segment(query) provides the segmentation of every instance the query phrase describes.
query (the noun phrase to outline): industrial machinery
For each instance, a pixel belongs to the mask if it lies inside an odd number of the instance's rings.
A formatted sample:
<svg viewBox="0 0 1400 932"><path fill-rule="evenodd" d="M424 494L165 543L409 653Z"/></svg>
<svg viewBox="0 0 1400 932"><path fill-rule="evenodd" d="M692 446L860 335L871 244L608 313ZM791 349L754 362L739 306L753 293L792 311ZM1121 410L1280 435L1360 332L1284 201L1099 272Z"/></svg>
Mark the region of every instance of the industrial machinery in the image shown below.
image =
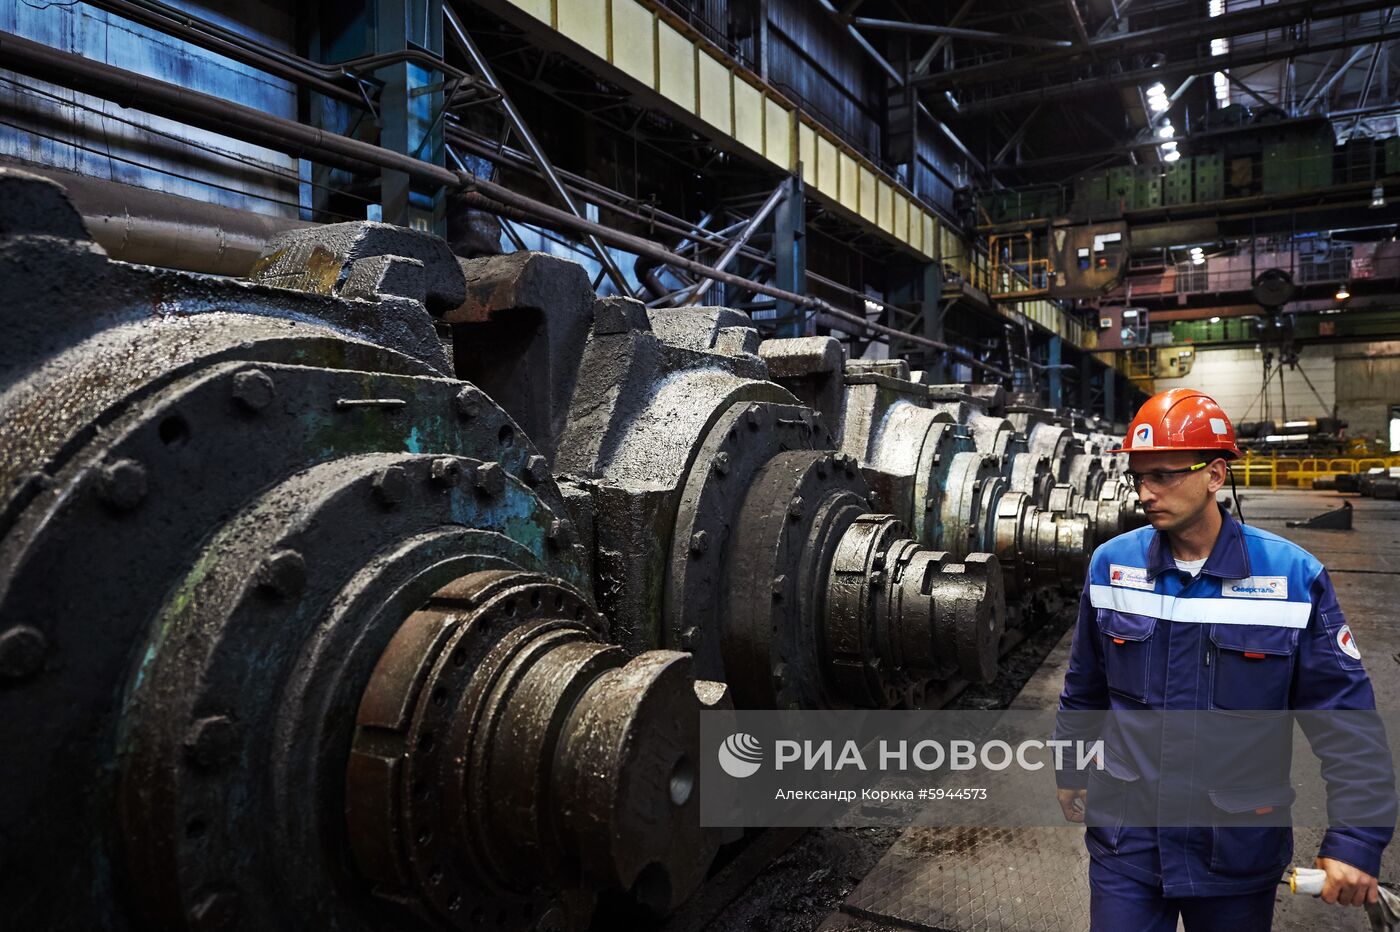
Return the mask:
<svg viewBox="0 0 1400 932"><path fill-rule="evenodd" d="M698 711L728 706L724 685L695 679L691 655L674 651L627 652L610 642L564 496L528 438L485 393L454 378L433 318L463 303L461 270L440 239L374 223L328 227L272 250L259 275L282 288L108 262L54 183L0 171L0 272L8 337L0 354L4 508L0 591L0 732L4 741L0 897L15 928L133 929L474 928L572 929L585 925L596 891L618 886L665 910L700 883L719 841L697 823Z"/></svg>
<svg viewBox="0 0 1400 932"><path fill-rule="evenodd" d="M1136 499L1107 467L1104 443L1089 451L1090 440L1050 410L1006 406L1004 389L996 385L930 385L903 361L841 362L839 346L830 337L765 341L759 349L775 378L837 425L842 449L859 461L874 491L877 506L900 517L923 544L958 555L980 549L998 555L1012 601L1054 587L1058 580L1082 578L1093 545L1137 525Z"/></svg>
<svg viewBox="0 0 1400 932"><path fill-rule="evenodd" d="M1080 574L1093 540L1126 525L1132 506L1098 451L1108 439L1044 411L1008 409L995 386L925 386L917 374L845 364L834 340L761 344L743 315L719 307L650 311L632 300L596 298L581 267L535 252L460 261L440 239L383 224L355 223L298 229L273 241L246 282L108 261L54 182L0 170L0 265L8 338L0 352L3 507L0 545L0 736L4 743L0 895L23 928L582 929L604 890L621 890L660 913L682 902L704 878L722 838L697 824L698 713L735 708L920 707L935 683L992 679L1005 640L1007 589L1018 606Z"/></svg>
<svg viewBox="0 0 1400 932"><path fill-rule="evenodd" d="M584 521L594 537L596 592L620 643L634 651L668 646L691 652L700 676L726 682L741 708L919 706L929 681L957 676L984 682L994 676L1005 616L1001 569L995 557L972 547L932 549L872 494L858 459L840 450L825 415L771 379L746 316L724 308L648 309L629 299L598 300L589 331L580 327L593 301L586 275L579 266L539 254L517 254L464 261L470 292L461 314L450 314L459 374L491 392L554 453L554 470L592 506ZM547 367L501 363L511 356L548 363Z"/></svg>

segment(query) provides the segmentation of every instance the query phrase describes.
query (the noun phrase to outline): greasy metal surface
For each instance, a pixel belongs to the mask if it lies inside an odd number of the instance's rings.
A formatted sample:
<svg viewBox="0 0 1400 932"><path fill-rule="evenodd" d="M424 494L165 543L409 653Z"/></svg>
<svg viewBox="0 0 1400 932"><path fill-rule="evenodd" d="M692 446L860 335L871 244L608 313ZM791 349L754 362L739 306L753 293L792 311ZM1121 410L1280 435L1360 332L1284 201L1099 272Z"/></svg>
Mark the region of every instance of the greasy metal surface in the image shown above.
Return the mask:
<svg viewBox="0 0 1400 932"><path fill-rule="evenodd" d="M426 233L382 223L354 222L323 225L282 233L269 243L247 277L254 282L315 294L367 298L383 294L414 298L436 316L460 306L465 298L465 282L461 268L444 240Z"/></svg>
<svg viewBox="0 0 1400 932"><path fill-rule="evenodd" d="M995 552L1004 567L1009 593L1021 603L1034 598L1038 591L1082 574L1094 545L1132 526L1118 485L1104 482L1109 469L1100 450L1106 446L1069 418L1038 408L1007 406L1000 386L925 384L923 372L913 373L900 361L851 360L844 365L844 396L839 407L841 447L859 460L871 486L873 504L902 518L923 544L958 555L978 551ZM795 393L812 393L812 377L832 367L809 341L769 340L759 352L777 366L772 376ZM1110 487L1115 493L1101 501L1101 493Z"/></svg>
<svg viewBox="0 0 1400 932"><path fill-rule="evenodd" d="M605 624L577 592L546 577L498 570L470 574L441 589L399 629L377 664L360 705L357 732L347 771L347 820L356 862L388 900L407 902L437 923L470 930L492 917L498 927L579 927L588 920L591 884L629 889L641 882L640 896L660 912L671 909L697 887L718 845L718 833L699 828L695 780L699 710L729 706L722 684L695 688L688 654L651 652L631 660L621 649L598 641Z"/></svg>
<svg viewBox="0 0 1400 932"><path fill-rule="evenodd" d="M848 690L828 678L821 649L824 627L822 595L838 540L867 507L865 484L852 458L826 452L784 452L770 459L753 479L735 525L730 553L722 645L726 672L738 706L748 708L817 708L872 704L870 695ZM874 705L885 705L883 687Z"/></svg>
<svg viewBox="0 0 1400 932"><path fill-rule="evenodd" d="M782 451L810 449L817 444L809 411L798 406L753 402L733 405L719 417L700 445L677 504L665 582L664 601L667 645L695 653L698 676L717 679L725 675L721 647L731 551L738 544L729 539L756 471Z"/></svg>
<svg viewBox="0 0 1400 932"><path fill-rule="evenodd" d="M18 752L0 758L0 836L5 838L0 900L17 926L54 929L239 928L401 929L414 922L401 903L376 896L347 843L345 776L360 698L387 644L433 593L465 574L502 570L575 595L574 611L593 617L576 488L566 499L521 429L477 388L443 376L447 360L425 304L462 297L420 273L441 258L441 249L405 232L341 230L355 253L337 298L106 262L54 185L0 172L0 270L9 298L1 308L10 338L0 348L6 508L0 554L0 740ZM567 745L551 796L570 804L544 831L573 866L545 878L531 856L497 856L490 874L544 910L490 915L499 925L564 930L584 924L595 889L632 885L636 897L666 909L696 884L714 850L687 814L693 804L678 753L699 703L723 703L723 687L695 683L683 653L628 655L579 628L547 657L609 658L597 675L557 675L559 663L543 662L493 681L501 730L457 746L465 756L502 742L523 755L530 736ZM477 799L469 809L505 818L490 831L493 846L530 845L516 806L493 812ZM452 812L453 781L426 785L429 800ZM374 867L393 863L398 833L365 858ZM412 254L366 255L376 241ZM501 794L528 787L517 778Z"/></svg>

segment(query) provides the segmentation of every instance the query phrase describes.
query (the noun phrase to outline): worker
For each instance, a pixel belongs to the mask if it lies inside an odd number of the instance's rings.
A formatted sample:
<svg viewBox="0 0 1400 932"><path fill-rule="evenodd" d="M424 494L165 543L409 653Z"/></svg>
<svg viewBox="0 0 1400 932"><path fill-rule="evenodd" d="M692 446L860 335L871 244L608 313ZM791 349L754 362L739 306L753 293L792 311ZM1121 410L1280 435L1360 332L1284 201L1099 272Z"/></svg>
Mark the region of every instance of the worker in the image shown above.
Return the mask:
<svg viewBox="0 0 1400 932"><path fill-rule="evenodd" d="M1172 389L1149 398L1132 420L1123 447L1108 452L1129 454L1127 478L1136 489L1150 525L1110 539L1095 551L1086 580L1060 704L1061 713L1083 711L1251 709L1375 710L1373 689L1325 568L1306 550L1273 534L1242 524L1216 502L1232 460L1240 455L1231 423L1215 401L1197 390ZM1292 827L1127 827L1090 818L1086 825L1093 932L1175 932L1180 916L1188 932L1269 930L1277 886L1293 855ZM1393 828L1393 776L1385 749L1382 784L1391 827L1332 827L1325 833L1315 864L1327 873L1321 897L1326 903L1358 906L1377 901L1377 873ZM1057 773L1059 802L1067 821L1083 822L1100 787L1109 799L1114 785L1098 780L1152 780L1153 774L1111 773L1067 770ZM1235 808L1246 814L1290 805L1293 791L1286 781Z"/></svg>

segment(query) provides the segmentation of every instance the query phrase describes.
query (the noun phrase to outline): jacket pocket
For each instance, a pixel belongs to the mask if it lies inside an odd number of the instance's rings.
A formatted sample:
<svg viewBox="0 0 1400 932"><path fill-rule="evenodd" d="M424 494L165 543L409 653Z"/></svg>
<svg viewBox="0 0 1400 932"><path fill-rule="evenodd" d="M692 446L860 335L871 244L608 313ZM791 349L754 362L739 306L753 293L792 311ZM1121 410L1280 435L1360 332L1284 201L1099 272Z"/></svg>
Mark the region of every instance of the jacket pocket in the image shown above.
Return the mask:
<svg viewBox="0 0 1400 932"><path fill-rule="evenodd" d="M1216 656L1211 681L1211 708L1229 710L1287 710L1299 629L1271 626L1214 624L1210 636Z"/></svg>
<svg viewBox="0 0 1400 932"><path fill-rule="evenodd" d="M1125 827L1129 824L1128 813L1142 808L1134 805L1136 795L1139 791L1139 774L1118 760L1114 752L1106 752L1103 770L1090 770L1087 786L1085 817L1086 829L1100 845L1112 853L1118 853Z"/></svg>
<svg viewBox="0 0 1400 932"><path fill-rule="evenodd" d="M1099 611L1098 622L1103 642L1103 652L1107 684L1111 691L1141 703L1147 702L1151 654L1157 620L1151 616L1132 614L1105 609Z"/></svg>
<svg viewBox="0 0 1400 932"><path fill-rule="evenodd" d="M1217 824L1211 828L1212 842L1209 866L1211 872L1224 876L1245 877L1281 871L1292 858L1292 831L1289 825L1250 825L1252 821L1287 821L1288 810L1297 794L1289 784L1277 784L1264 787L1209 790L1210 800L1217 811Z"/></svg>

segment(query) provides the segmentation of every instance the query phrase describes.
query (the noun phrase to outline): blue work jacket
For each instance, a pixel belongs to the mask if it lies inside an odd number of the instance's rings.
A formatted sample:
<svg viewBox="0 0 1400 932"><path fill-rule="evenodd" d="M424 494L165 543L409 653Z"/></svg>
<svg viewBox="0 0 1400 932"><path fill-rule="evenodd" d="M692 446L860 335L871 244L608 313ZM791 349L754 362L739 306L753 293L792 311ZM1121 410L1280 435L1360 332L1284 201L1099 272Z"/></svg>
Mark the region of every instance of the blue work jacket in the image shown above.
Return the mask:
<svg viewBox="0 0 1400 932"><path fill-rule="evenodd" d="M1201 571L1194 579L1177 568L1166 537L1149 526L1120 535L1095 550L1082 596L1060 707L1064 711L1219 710L1374 710L1374 692L1326 571L1314 556L1279 536L1241 524L1222 509L1223 527ZM1287 810L1295 795L1286 777L1271 787L1209 791L1210 805L1219 808L1228 827L1204 820L1205 827L1124 827L1108 821L1085 827L1090 856L1110 869L1161 887L1167 897L1239 894L1275 885L1294 857L1291 826L1237 827L1255 811ZM1382 854L1393 833L1394 785L1383 729L1370 760L1383 760L1381 779L1369 776L1371 791L1385 795L1390 827L1333 827L1326 832L1319 852L1377 876ZM1096 792L1105 800L1134 781L1154 781L1153 763L1115 753L1111 741L1106 769L1057 773L1061 788L1088 788L1088 808L1093 812ZM1351 764L1342 751L1313 740L1325 776L1342 773ZM1161 740L1159 764L1201 753L1193 739Z"/></svg>

